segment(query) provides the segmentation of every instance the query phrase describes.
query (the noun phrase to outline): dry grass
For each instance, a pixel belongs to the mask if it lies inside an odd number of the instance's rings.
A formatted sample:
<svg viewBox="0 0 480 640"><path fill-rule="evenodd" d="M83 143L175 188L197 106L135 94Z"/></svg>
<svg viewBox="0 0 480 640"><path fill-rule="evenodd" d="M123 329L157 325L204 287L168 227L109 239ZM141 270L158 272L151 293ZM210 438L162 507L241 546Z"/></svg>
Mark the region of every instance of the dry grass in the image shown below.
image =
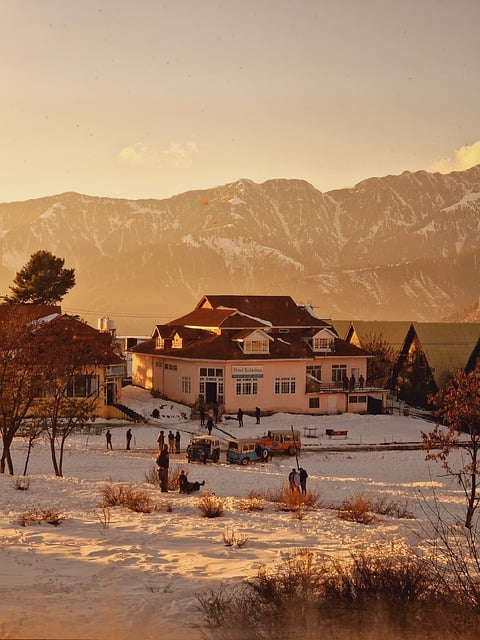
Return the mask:
<svg viewBox="0 0 480 640"><path fill-rule="evenodd" d="M239 501L239 508L244 511L250 511L248 512L259 511L264 511L264 498L259 492L253 491L247 493L247 497Z"/></svg>
<svg viewBox="0 0 480 640"><path fill-rule="evenodd" d="M145 491L134 486L119 484L116 485L108 484L102 488L102 501L99 507L103 508L117 506L123 506L134 512L141 513L151 513L155 508L148 493Z"/></svg>
<svg viewBox="0 0 480 640"><path fill-rule="evenodd" d="M212 494L205 494L204 496L200 497L198 501L197 506L201 512L204 517L211 518L219 517L223 515L225 508L223 499L220 498Z"/></svg>
<svg viewBox="0 0 480 640"><path fill-rule="evenodd" d="M388 545L353 555L348 561L335 562L317 557L313 551L301 549L288 554L280 567L272 569L261 567L256 576L230 589L224 586L218 590L203 594L197 598L197 607L207 627L206 637L216 640L284 640L301 636L303 640L359 640L377 640L382 637L391 640L403 640L418 638L425 640L475 640L478 635L478 620L464 603L451 602L447 593L442 592L435 575L424 562L408 549Z"/></svg>
<svg viewBox="0 0 480 640"><path fill-rule="evenodd" d="M305 495L295 490L292 490L287 483L277 490L270 490L265 492L265 500L275 503L278 510L297 513L297 518L299 513L303 515L310 509L316 508L319 504L320 498L320 494L315 491L308 490Z"/></svg>
<svg viewBox="0 0 480 640"><path fill-rule="evenodd" d="M60 512L53 508L41 508L33 507L25 512L18 518L18 522L21 526L25 526L33 524L38 524L45 522L54 526L59 526L65 518Z"/></svg>
<svg viewBox="0 0 480 640"><path fill-rule="evenodd" d="M338 517L344 520L365 524L372 524L378 521L379 519L373 512L372 505L369 499L364 494L360 493L350 498L344 500L337 513Z"/></svg>
<svg viewBox="0 0 480 640"><path fill-rule="evenodd" d="M239 548L243 547L246 543L248 539L246 535L242 533L237 531L234 526L226 527L223 533L223 541L226 546Z"/></svg>

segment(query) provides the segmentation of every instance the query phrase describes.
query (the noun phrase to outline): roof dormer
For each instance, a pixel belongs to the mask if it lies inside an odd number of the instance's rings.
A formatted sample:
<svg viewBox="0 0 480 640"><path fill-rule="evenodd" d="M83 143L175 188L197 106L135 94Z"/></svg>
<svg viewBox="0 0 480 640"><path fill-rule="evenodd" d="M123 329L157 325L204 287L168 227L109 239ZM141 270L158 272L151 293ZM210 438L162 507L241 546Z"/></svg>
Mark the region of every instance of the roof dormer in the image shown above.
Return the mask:
<svg viewBox="0 0 480 640"><path fill-rule="evenodd" d="M235 337L233 341L238 342L244 354L255 355L262 355L270 353L269 344L274 339L265 332L261 330L257 330L252 332L243 332Z"/></svg>
<svg viewBox="0 0 480 640"><path fill-rule="evenodd" d="M327 353L333 351L334 349L335 340L336 336L334 332L327 328L323 328L312 337L311 346L312 350L316 353Z"/></svg>

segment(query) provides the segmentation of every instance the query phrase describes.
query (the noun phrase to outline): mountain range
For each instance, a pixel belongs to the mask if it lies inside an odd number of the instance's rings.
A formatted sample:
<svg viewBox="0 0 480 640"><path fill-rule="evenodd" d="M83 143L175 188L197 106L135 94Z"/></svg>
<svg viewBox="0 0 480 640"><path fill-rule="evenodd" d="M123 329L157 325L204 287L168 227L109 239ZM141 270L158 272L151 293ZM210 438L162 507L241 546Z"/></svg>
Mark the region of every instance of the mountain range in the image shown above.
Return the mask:
<svg viewBox="0 0 480 640"><path fill-rule="evenodd" d="M348 189L321 192L305 181L296 179L273 179L260 184L247 179L209 189L190 191L165 199L131 200L89 196L71 192L19 202L0 203L0 292L7 294L16 272L25 264L32 253L43 248L65 259L65 267L75 268L77 286L63 299L63 308L95 324L101 315L115 320L118 334L150 334L155 324L162 323L188 312L203 294L221 293L291 295L297 303L311 304L319 317L341 319L437 321L461 316L464 309L476 309L480 291L480 164L466 171L443 174L420 171L367 179Z"/></svg>

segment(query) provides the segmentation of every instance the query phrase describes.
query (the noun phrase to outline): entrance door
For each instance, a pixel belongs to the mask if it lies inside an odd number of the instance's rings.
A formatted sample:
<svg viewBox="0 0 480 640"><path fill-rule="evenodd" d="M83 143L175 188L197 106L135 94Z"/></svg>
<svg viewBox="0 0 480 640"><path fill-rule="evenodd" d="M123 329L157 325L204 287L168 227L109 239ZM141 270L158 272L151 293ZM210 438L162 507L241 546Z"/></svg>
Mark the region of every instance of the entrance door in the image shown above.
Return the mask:
<svg viewBox="0 0 480 640"><path fill-rule="evenodd" d="M205 385L206 399L205 397L206 403L213 403L217 401L217 383L215 382L206 382Z"/></svg>
<svg viewBox="0 0 480 640"><path fill-rule="evenodd" d="M116 384L113 382L107 382L106 389L106 404L109 405L113 405L116 401Z"/></svg>
<svg viewBox="0 0 480 640"><path fill-rule="evenodd" d="M331 414L337 414L338 412L338 402L337 395L332 395L328 396L328 413Z"/></svg>

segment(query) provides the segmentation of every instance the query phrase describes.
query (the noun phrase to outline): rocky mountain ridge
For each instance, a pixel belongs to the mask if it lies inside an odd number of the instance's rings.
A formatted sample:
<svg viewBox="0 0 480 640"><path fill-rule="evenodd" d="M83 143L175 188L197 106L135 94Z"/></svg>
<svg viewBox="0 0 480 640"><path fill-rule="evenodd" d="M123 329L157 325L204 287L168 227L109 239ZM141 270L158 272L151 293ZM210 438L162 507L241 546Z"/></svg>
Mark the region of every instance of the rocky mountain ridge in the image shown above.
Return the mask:
<svg viewBox="0 0 480 640"><path fill-rule="evenodd" d="M62 303L65 310L76 312L93 324L101 314L115 319L120 333L150 333L153 326L188 311L203 293L289 294L298 302L310 303L321 318L442 320L472 305L480 293L480 165L467 170L446 175L421 171L364 180L352 188L322 193L303 180L273 179L261 184L245 179L210 189L191 191L166 199L125 200L68 193L25 201L0 204L0 287L6 294L14 276L35 250L46 249L66 259L66 266L75 268L77 285Z"/></svg>

